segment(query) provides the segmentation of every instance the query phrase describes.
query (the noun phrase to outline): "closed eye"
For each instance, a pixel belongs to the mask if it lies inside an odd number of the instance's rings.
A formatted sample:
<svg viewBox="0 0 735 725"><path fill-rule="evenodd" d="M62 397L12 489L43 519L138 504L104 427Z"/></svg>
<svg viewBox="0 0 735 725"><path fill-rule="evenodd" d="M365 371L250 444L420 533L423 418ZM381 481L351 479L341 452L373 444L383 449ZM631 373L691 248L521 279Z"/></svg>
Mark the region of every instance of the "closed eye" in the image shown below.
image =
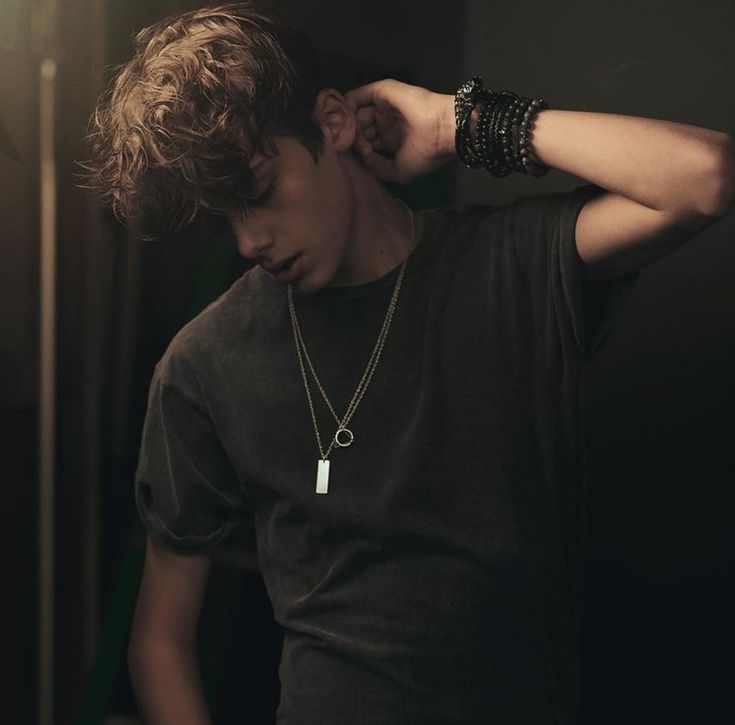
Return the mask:
<svg viewBox="0 0 735 725"><path fill-rule="evenodd" d="M273 195L275 188L276 177L274 176L265 190L260 196L253 198L248 198L246 202L246 207L238 208L234 214L242 221L246 220L248 216L248 210L256 207L263 206Z"/></svg>
<svg viewBox="0 0 735 725"><path fill-rule="evenodd" d="M252 200L253 205L261 205L271 197L275 186L275 180L272 180L271 182L264 192L258 197Z"/></svg>

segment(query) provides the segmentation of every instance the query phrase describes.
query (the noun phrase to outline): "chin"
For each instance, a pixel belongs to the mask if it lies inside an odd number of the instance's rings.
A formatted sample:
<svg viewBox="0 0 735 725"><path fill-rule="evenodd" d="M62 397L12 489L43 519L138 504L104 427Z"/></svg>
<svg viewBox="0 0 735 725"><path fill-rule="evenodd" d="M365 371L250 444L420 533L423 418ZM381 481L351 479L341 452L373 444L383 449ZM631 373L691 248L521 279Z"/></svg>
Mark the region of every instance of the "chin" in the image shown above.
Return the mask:
<svg viewBox="0 0 735 725"><path fill-rule="evenodd" d="M333 285L336 271L320 266L315 269L307 270L293 285L294 292L302 295L306 295L317 292L325 288Z"/></svg>
<svg viewBox="0 0 735 725"><path fill-rule="evenodd" d="M294 282L292 284L294 292L299 295L307 295L319 291L324 285L317 282L315 283L307 272Z"/></svg>

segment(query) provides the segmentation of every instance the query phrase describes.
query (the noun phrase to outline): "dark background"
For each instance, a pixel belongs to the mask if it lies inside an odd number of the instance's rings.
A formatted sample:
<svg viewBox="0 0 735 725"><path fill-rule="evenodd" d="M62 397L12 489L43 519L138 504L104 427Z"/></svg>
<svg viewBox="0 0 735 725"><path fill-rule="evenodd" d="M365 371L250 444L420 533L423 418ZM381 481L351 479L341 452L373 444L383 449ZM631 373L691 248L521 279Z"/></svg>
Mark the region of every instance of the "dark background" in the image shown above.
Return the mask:
<svg viewBox="0 0 735 725"><path fill-rule="evenodd" d="M151 369L176 331L247 268L223 240L188 237L150 247L135 239L74 182L74 160L85 159L84 126L113 65L129 57L133 32L159 18L203 3L156 0L5 0L0 3L0 163L0 446L3 626L0 634L6 665L0 701L0 723L38 723L38 668L39 64L43 56L57 59L56 104L58 295L55 588L55 723L137 722L124 662L125 643L142 561L143 534L132 503L132 480ZM584 650L586 691L581 723L735 722L732 697L735 598L733 525L735 309L735 214L731 214L675 252L645 269L615 329L586 371L584 391L588 428L590 541ZM667 119L734 133L735 4L723 0L630 2L486 2L278 2L320 47L337 55L359 83L389 76L451 94L460 81L480 72L488 85L547 100L552 108L619 113ZM277 672L280 639L258 571L251 532L245 527L216 553L200 634L203 675L217 723L272 723L278 696ZM571 189L584 181L555 170L540 180L517 175L500 180L456 163L400 193L417 207L460 201L506 203L522 195Z"/></svg>

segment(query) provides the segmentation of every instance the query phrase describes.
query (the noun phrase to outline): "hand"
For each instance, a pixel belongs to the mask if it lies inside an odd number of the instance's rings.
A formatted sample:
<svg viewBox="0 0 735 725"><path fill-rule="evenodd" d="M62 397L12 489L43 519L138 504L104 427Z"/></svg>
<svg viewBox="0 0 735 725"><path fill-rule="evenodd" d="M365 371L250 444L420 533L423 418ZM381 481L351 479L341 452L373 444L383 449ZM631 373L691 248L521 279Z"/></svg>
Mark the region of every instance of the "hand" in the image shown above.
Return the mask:
<svg viewBox="0 0 735 725"><path fill-rule="evenodd" d="M454 95L437 93L392 79L384 79L352 89L345 93L345 98L357 121L355 148L361 161L382 181L407 184L419 177L432 172L455 157L454 138ZM385 156L386 151L394 157Z"/></svg>

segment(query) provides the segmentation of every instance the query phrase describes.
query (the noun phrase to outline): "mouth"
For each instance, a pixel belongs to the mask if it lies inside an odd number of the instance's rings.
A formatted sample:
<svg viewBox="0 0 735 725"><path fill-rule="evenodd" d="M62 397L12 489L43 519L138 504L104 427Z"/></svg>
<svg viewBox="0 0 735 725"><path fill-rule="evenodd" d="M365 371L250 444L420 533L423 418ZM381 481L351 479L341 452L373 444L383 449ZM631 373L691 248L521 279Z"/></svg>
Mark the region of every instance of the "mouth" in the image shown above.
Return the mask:
<svg viewBox="0 0 735 725"><path fill-rule="evenodd" d="M295 281L295 279L299 277L301 264L300 265L301 253L299 253L281 263L270 270L278 283L289 283Z"/></svg>
<svg viewBox="0 0 735 725"><path fill-rule="evenodd" d="M292 264L299 255L301 253L298 253L274 265L269 267L264 267L272 274L277 274L282 271L289 269Z"/></svg>

